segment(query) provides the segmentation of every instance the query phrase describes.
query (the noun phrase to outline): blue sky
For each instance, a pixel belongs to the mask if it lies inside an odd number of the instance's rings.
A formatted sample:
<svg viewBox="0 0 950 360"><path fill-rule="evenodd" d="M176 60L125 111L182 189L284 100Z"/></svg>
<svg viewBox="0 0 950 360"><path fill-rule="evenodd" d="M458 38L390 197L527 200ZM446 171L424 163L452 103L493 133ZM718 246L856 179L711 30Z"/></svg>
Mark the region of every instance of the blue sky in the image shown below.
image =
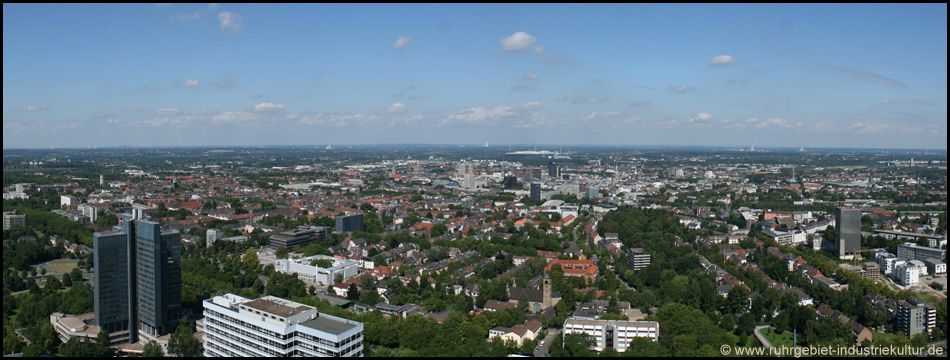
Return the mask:
<svg viewBox="0 0 950 360"><path fill-rule="evenodd" d="M41 147L228 145L301 145L382 143L701 145L719 146L864 147L947 149L947 8L945 4L749 5L610 4L296 5L209 4L3 4L3 148Z"/></svg>

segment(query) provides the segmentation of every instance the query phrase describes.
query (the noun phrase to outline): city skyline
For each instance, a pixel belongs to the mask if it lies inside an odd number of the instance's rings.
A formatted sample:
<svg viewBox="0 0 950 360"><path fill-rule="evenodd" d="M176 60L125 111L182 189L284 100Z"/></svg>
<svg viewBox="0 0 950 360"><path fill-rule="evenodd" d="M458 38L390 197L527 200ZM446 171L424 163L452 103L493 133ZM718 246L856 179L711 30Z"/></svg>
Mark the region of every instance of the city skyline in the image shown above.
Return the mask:
<svg viewBox="0 0 950 360"><path fill-rule="evenodd" d="M736 146L828 148L895 148L946 149L946 4L805 5L551 4L505 5L341 5L149 4L61 5L4 4L4 148L148 146L386 144L530 144L672 146Z"/></svg>

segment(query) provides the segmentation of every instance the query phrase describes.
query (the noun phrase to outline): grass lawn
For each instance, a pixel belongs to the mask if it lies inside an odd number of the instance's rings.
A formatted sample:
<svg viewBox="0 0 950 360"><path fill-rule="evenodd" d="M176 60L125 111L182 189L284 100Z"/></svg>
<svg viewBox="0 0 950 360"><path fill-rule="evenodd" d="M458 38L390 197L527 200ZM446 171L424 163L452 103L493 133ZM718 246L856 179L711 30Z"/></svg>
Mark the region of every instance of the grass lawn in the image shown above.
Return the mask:
<svg viewBox="0 0 950 360"><path fill-rule="evenodd" d="M764 328L759 332L775 347L793 347L793 333L790 331L786 331L781 334L775 334L772 328Z"/></svg>
<svg viewBox="0 0 950 360"><path fill-rule="evenodd" d="M739 344L739 346L746 347L761 346L760 343L754 335L749 335L745 344ZM739 340L739 336L731 332L727 332L727 336L732 340L732 344L737 344Z"/></svg>
<svg viewBox="0 0 950 360"><path fill-rule="evenodd" d="M51 264L46 266L47 271L70 272L74 267L75 269L77 262L78 264L78 259L69 259L65 260L56 260L56 263Z"/></svg>

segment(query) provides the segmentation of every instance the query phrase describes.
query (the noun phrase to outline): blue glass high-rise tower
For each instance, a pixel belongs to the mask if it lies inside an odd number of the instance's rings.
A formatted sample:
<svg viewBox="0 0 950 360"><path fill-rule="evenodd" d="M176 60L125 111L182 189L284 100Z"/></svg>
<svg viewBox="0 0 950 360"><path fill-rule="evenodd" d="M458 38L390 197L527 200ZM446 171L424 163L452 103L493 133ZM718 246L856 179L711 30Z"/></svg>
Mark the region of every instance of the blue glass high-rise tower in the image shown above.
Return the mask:
<svg viewBox="0 0 950 360"><path fill-rule="evenodd" d="M131 215L123 214L119 216L120 224L114 231L94 234L95 290L94 289L96 321L102 329L108 331L114 342L136 342L140 331L155 338L173 331L181 314L181 255L180 234L176 231L162 232L160 223L144 219L134 219Z"/></svg>

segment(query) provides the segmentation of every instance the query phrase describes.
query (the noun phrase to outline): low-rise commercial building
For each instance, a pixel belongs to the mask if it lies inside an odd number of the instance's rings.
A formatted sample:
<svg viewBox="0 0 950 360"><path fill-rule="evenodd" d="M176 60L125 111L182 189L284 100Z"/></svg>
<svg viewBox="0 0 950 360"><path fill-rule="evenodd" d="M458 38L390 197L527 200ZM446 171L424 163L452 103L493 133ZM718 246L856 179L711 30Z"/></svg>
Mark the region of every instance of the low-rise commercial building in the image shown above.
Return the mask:
<svg viewBox="0 0 950 360"><path fill-rule="evenodd" d="M335 282L337 275L339 275L345 280L357 275L359 266L359 262L351 260L338 258L325 255L315 255L296 259L277 259L275 266L275 270L282 273L295 274L302 280L321 285L327 285ZM322 267L316 264L322 262L329 262L330 267Z"/></svg>

